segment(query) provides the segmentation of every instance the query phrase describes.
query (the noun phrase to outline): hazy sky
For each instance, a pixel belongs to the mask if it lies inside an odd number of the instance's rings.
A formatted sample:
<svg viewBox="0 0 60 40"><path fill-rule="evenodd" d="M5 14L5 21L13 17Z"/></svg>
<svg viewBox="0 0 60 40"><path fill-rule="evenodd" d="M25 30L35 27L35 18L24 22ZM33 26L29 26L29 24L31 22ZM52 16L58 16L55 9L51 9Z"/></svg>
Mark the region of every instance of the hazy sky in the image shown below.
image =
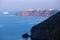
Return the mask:
<svg viewBox="0 0 60 40"><path fill-rule="evenodd" d="M60 0L0 0L0 10L9 10L7 9L16 10L20 10L18 9L22 10L28 8L35 8L33 9L40 8L57 8L55 9L60 8L60 3L59 2Z"/></svg>

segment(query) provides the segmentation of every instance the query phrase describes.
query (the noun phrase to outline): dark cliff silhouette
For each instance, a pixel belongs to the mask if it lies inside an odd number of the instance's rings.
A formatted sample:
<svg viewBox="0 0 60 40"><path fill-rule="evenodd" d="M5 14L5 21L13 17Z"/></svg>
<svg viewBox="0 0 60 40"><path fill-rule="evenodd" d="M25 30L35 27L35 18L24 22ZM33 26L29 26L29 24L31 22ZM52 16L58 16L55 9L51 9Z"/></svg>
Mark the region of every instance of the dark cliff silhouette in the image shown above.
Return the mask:
<svg viewBox="0 0 60 40"><path fill-rule="evenodd" d="M57 13L46 20L32 27L31 31L31 35L26 34L28 33L22 35L23 38L27 38L30 37L31 39L32 40L60 40L60 11L58 12Z"/></svg>

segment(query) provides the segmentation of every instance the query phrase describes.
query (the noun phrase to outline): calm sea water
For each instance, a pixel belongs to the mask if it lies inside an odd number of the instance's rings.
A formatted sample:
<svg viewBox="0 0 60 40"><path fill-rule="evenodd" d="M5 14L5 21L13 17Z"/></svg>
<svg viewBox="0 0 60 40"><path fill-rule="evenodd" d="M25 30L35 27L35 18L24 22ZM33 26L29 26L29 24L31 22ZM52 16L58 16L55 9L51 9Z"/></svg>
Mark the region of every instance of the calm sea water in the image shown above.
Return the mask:
<svg viewBox="0 0 60 40"><path fill-rule="evenodd" d="M30 29L35 25L45 20L46 19L48 18L44 17L40 17L28 16L0 16L0 40L25 40L20 36L25 33L31 34L30 33ZM30 40L29 38L28 40Z"/></svg>

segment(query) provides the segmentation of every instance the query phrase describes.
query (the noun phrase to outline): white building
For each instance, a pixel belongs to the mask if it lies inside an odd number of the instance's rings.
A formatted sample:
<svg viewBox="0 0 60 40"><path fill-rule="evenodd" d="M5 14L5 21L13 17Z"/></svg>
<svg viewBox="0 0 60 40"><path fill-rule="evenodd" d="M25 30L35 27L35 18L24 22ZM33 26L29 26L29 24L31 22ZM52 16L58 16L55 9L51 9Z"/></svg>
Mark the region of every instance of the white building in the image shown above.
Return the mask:
<svg viewBox="0 0 60 40"><path fill-rule="evenodd" d="M10 13L8 11L4 11L3 14L4 15L8 15Z"/></svg>

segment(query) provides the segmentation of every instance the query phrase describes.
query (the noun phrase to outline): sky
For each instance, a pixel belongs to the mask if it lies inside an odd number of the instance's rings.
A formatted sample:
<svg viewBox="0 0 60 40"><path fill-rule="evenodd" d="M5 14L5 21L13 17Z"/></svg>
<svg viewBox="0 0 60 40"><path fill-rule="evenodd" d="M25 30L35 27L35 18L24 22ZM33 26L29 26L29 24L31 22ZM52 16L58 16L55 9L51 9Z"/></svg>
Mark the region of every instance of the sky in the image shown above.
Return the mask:
<svg viewBox="0 0 60 40"><path fill-rule="evenodd" d="M45 9L52 8L59 9L60 7L60 1L59 3L60 0L0 0L0 10L21 10L33 8L33 9L42 8L47 8Z"/></svg>

